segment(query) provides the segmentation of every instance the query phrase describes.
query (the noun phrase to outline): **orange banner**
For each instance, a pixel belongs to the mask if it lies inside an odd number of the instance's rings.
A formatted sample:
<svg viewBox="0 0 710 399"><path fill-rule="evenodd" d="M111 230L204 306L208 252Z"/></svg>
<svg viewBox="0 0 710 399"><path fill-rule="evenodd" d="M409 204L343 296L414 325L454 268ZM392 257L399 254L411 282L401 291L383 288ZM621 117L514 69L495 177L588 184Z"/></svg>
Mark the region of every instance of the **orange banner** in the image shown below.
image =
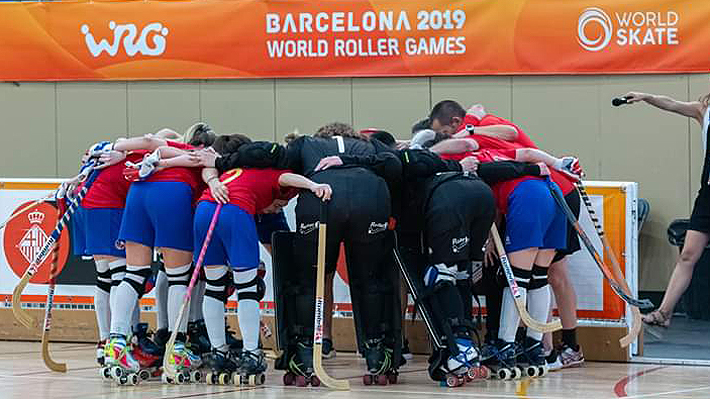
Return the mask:
<svg viewBox="0 0 710 399"><path fill-rule="evenodd" d="M0 3L0 81L46 80L98 80L379 76L406 76L508 74L663 73L708 72L710 68L705 52L710 46L710 28L705 17L710 13L710 3L695 1L647 0L562 1L556 0L455 1L347 0L342 1L268 0L201 0L193 1L118 1L15 3Z"/></svg>

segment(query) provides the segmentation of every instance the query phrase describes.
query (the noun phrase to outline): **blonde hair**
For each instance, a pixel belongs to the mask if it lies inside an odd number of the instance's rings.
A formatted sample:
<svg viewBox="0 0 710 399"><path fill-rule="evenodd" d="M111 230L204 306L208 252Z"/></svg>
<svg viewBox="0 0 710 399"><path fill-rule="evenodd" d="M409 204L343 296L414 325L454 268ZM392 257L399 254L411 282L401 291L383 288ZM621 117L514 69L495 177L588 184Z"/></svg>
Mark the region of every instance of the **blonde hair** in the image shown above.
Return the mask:
<svg viewBox="0 0 710 399"><path fill-rule="evenodd" d="M164 139L178 141L182 142L183 140L183 136L173 130L169 128L164 128L159 130L159 131L155 133L155 136Z"/></svg>
<svg viewBox="0 0 710 399"><path fill-rule="evenodd" d="M334 136L340 136L349 138L360 139L368 142L368 137L360 133L355 131L349 124L338 122L333 122L320 127L317 131L313 136L323 138L330 138Z"/></svg>
<svg viewBox="0 0 710 399"><path fill-rule="evenodd" d="M289 133L284 136L284 142L287 144L289 144L293 141L297 139L302 136L299 132L298 129L293 129L295 130Z"/></svg>

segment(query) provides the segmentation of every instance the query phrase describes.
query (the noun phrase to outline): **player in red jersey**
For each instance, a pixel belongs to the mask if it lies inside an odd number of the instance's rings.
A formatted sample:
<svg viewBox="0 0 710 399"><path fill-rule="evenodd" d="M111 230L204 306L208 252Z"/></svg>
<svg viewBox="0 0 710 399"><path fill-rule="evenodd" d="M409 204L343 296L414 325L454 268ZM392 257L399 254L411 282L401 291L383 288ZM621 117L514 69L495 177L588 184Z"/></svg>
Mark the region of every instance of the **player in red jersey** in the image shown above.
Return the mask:
<svg viewBox="0 0 710 399"><path fill-rule="evenodd" d="M259 303L265 292L264 282L257 274L259 259L259 240L254 219L254 214L275 212L298 192L287 187L307 189L324 201L329 200L333 190L328 184L318 184L300 175L294 174L287 170L269 169L233 169L219 175L216 168L204 168L203 177L209 185L200 198L196 210L194 224L195 248L203 241L218 203L223 204L213 235L205 254L204 261L207 284L204 303L205 320L212 347L212 355L209 362L214 375L236 372L246 381L252 376L260 376L266 369L265 357L258 347L260 318ZM227 298L227 286L232 278L230 267L234 272L238 301L238 322L243 342L243 350L238 353L230 352L225 337L224 302ZM236 152L240 145L252 142L242 134L218 137L212 148L220 154Z"/></svg>
<svg viewBox="0 0 710 399"><path fill-rule="evenodd" d="M515 124L502 118L486 112L482 105L476 104L467 111L454 101L446 100L436 104L430 115L430 123L433 130L458 138L467 137L475 138L480 148L504 149L509 148L537 148L536 144ZM576 339L577 311L576 294L567 273L567 256L580 249L579 241L572 226L568 225L567 249L557 252L549 271L549 281L554 291L563 327L562 338L563 344L559 355L553 350L548 358L552 370L580 364L585 360ZM568 183L558 178L553 173L553 178L566 193L564 198L578 218L579 217L580 199L577 190L568 190ZM579 164L566 164L567 169L580 172ZM552 349L551 334L546 335L547 346ZM454 144L442 142L439 148L448 146Z"/></svg>

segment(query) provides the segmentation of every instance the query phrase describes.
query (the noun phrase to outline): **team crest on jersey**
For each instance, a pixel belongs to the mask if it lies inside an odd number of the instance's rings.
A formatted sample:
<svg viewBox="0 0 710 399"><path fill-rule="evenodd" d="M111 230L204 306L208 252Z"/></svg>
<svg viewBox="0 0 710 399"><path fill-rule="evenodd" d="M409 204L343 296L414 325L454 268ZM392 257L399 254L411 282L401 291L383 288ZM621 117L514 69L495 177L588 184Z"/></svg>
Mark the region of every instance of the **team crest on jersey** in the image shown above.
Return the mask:
<svg viewBox="0 0 710 399"><path fill-rule="evenodd" d="M49 281L49 265L54 253L51 249L42 251L43 247L49 242L51 234L57 223L57 209L49 203L41 203L23 211L24 208L32 204L28 201L18 206L8 217L16 214L7 224L3 233L3 247L8 264L16 276L21 277L32 261L41 265L38 271L31 280L32 283L45 283ZM57 273L61 272L67 260L70 249L70 244L67 229L64 229L60 237L57 264Z"/></svg>
<svg viewBox="0 0 710 399"><path fill-rule="evenodd" d="M125 250L125 241L120 239L115 241L115 248L122 251L123 250Z"/></svg>

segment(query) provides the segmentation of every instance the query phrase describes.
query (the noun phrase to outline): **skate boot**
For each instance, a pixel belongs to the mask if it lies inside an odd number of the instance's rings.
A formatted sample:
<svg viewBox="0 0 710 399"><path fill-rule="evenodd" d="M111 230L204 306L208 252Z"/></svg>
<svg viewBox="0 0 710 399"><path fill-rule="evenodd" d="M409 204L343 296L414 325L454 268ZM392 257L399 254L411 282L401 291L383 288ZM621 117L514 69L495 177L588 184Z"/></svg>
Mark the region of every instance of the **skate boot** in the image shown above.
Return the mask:
<svg viewBox="0 0 710 399"><path fill-rule="evenodd" d="M96 353L97 363L101 366L103 366L105 362L105 346L108 340L101 340L97 342Z"/></svg>
<svg viewBox="0 0 710 399"><path fill-rule="evenodd" d="M243 347L243 341L235 337L235 333L230 328L229 324L226 324L225 332L226 336L226 342L232 351L239 352Z"/></svg>
<svg viewBox="0 0 710 399"><path fill-rule="evenodd" d="M153 341L158 348L162 357L165 351L165 347L170 337L170 335L166 327L156 330L153 336Z"/></svg>
<svg viewBox="0 0 710 399"><path fill-rule="evenodd" d="M206 361L207 365L210 370L206 375L206 383L214 385L215 384L224 385L232 383L237 384L236 380L239 375L235 373L238 367L237 360L233 352L229 351L225 352L217 349L213 349L206 357Z"/></svg>
<svg viewBox="0 0 710 399"><path fill-rule="evenodd" d="M109 379L113 378L119 385L136 385L139 381L138 373L140 369L140 364L134 359L124 336L120 335L111 336L108 342L105 346L105 365L101 369L101 374L104 379Z"/></svg>
<svg viewBox="0 0 710 399"><path fill-rule="evenodd" d="M161 374L160 369L162 362L162 352L158 346L149 338L148 323L139 323L134 331L131 340L133 357L138 361L141 369L138 374L141 380L147 380L152 376L156 377Z"/></svg>
<svg viewBox="0 0 710 399"><path fill-rule="evenodd" d="M258 349L253 351L244 350L240 352L239 357L237 374L234 378L234 385L262 385L265 380L265 372L267 368L267 365L264 353L261 349Z"/></svg>
<svg viewBox="0 0 710 399"><path fill-rule="evenodd" d="M393 350L385 345L383 339L378 338L365 341L364 346L363 357L365 358L367 367L367 373L363 377L363 383L366 385L386 385L389 383L395 384L397 381L398 374L393 364Z"/></svg>
<svg viewBox="0 0 710 399"><path fill-rule="evenodd" d="M484 361L484 365L490 369L492 374L493 375L500 379L505 380L520 378L522 375L522 370L516 366L516 346L514 342L506 342L497 338L493 346L489 347L490 352L486 354L491 356Z"/></svg>
<svg viewBox="0 0 710 399"><path fill-rule="evenodd" d="M470 338L464 337L458 337L456 342L458 353L454 355L450 355L446 362L441 365L441 370L444 376L440 384L441 386L454 387L461 386L468 382L476 380L488 378L489 372L486 367L480 365L479 354Z"/></svg>
<svg viewBox="0 0 710 399"><path fill-rule="evenodd" d="M165 356L169 356L168 361L172 368L178 371L177 372L176 379L173 381L163 374L163 382L182 384L190 382L196 383L200 381L202 375L199 369L202 363L200 357L191 352L186 346L184 342L185 334L178 334L178 339L175 343L174 348L171 354L166 353Z"/></svg>
<svg viewBox="0 0 710 399"><path fill-rule="evenodd" d="M548 370L548 366L544 354L544 350L542 342L526 336L523 341L523 345L520 345L519 354L516 361L521 365L526 375L530 377L541 377L547 374Z"/></svg>
<svg viewBox="0 0 710 399"><path fill-rule="evenodd" d="M283 378L284 385L295 385L299 387L304 387L310 385L316 387L320 385L320 381L314 373L312 360L313 354L313 347L311 343L307 341L301 341L296 344L295 350L288 362L288 369Z"/></svg>
<svg viewBox="0 0 710 399"><path fill-rule="evenodd" d="M188 337L189 347L196 355L203 356L211 354L211 346L207 332L206 326L204 320L201 319L194 322L188 322Z"/></svg>

